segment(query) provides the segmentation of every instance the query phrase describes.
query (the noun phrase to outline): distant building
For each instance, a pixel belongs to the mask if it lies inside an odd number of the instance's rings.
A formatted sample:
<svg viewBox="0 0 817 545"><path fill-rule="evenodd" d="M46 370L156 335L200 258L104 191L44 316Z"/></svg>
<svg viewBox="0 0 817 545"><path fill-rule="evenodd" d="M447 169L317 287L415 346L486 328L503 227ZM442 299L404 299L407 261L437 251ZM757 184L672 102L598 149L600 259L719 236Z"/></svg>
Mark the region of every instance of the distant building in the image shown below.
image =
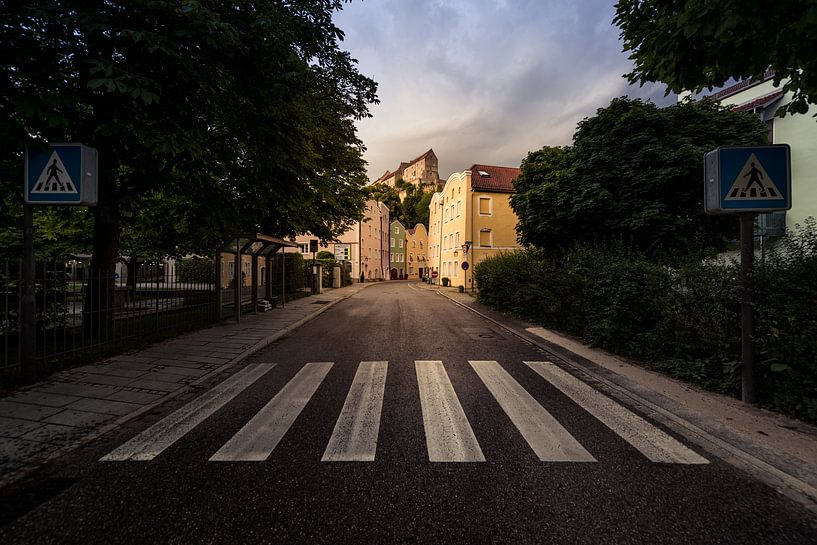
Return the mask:
<svg viewBox="0 0 817 545"><path fill-rule="evenodd" d="M406 238L406 231L403 225L397 219L390 224L389 236L390 270L389 278L393 280L402 279L406 276L406 250L405 246Z"/></svg>
<svg viewBox="0 0 817 545"><path fill-rule="evenodd" d="M520 174L520 168L505 167L475 164L470 169L450 175L442 191L434 194L430 204L430 227L428 237L429 267L440 274L436 283L447 277L453 286L472 287L473 267L486 258L501 252L520 248L515 230L518 219L510 205L510 196L514 191L513 182ZM462 268L463 260L469 263L467 271ZM466 254L464 247L468 241L471 245Z"/></svg>
<svg viewBox="0 0 817 545"><path fill-rule="evenodd" d="M723 89L709 97L725 106L732 106L734 110L754 112L767 127L769 143L785 143L790 145L791 151L792 183L792 208L787 212L778 212L760 215L758 224L762 234L774 231L775 226L792 228L810 216L817 216L817 122L812 115L789 114L784 117L774 117L780 107L789 103L792 95L773 85L774 72L769 71L759 80L745 80Z"/></svg>
<svg viewBox="0 0 817 545"><path fill-rule="evenodd" d="M428 237L428 233L426 227L422 223L418 223L412 228L406 230L406 251L409 280L419 280L427 277L428 273L428 261L427 257Z"/></svg>
<svg viewBox="0 0 817 545"><path fill-rule="evenodd" d="M362 270L367 279L374 280L387 278L386 273L389 263L388 229L389 221L389 209L383 203L372 200L367 202L363 220L356 223L333 242L319 245L318 251L330 251L338 261L349 261L351 265L351 276L354 281L359 281ZM307 259L311 259L310 241L317 238L308 233L296 237L293 241L297 243L299 248L286 251L298 251Z"/></svg>
<svg viewBox="0 0 817 545"><path fill-rule="evenodd" d="M437 189L440 182L438 167L438 160L432 148L428 151L409 162L402 162L395 171L387 171L371 184L373 185L380 184L392 187L396 187L397 180L402 180L407 183L423 189ZM405 197L405 192L401 192L401 198Z"/></svg>

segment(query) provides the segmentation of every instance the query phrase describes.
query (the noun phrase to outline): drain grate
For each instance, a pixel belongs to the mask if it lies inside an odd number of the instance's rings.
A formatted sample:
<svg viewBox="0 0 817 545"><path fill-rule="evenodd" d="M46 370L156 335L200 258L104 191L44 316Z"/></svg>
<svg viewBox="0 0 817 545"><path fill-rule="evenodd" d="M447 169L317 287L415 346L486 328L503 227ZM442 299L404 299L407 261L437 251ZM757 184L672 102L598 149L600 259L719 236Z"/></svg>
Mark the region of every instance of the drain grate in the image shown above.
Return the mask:
<svg viewBox="0 0 817 545"><path fill-rule="evenodd" d="M314 301L310 304L326 304L330 303L330 301L320 300L316 301Z"/></svg>

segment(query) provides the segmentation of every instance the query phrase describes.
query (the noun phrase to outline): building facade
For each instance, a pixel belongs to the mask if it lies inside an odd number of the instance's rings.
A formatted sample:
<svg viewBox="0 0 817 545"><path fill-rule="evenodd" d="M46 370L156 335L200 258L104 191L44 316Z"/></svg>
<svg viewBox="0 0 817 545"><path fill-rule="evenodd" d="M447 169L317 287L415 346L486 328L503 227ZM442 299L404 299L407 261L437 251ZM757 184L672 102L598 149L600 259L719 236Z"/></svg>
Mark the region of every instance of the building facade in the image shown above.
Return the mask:
<svg viewBox="0 0 817 545"><path fill-rule="evenodd" d="M422 223L418 223L412 228L406 230L406 247L408 280L421 280L427 277L428 273L428 255L427 251L428 243L428 232L426 228Z"/></svg>
<svg viewBox="0 0 817 545"><path fill-rule="evenodd" d="M367 202L363 220L356 222L333 242L324 244L319 244L318 251L330 251L338 261L349 261L351 265L351 276L354 281L359 281L362 271L366 279L375 280L387 279L389 249L388 240L389 211L385 204L372 200ZM311 259L310 241L317 238L308 233L294 238L293 242L298 243L298 247L286 251L296 251L302 253L305 259Z"/></svg>
<svg viewBox="0 0 817 545"><path fill-rule="evenodd" d="M389 242L390 262L389 278L393 280L404 279L406 275L406 229L397 219L390 224Z"/></svg>
<svg viewBox="0 0 817 545"><path fill-rule="evenodd" d="M516 168L474 164L470 169L450 175L442 191L434 194L430 203L429 218L430 227L428 238L430 269L438 273L437 284L447 277L452 286L473 287L473 267L485 259L500 252L518 249L516 230L518 219L510 205L510 197L514 190L512 182L519 176L520 170ZM462 268L463 261L468 263L467 270Z"/></svg>
<svg viewBox="0 0 817 545"><path fill-rule="evenodd" d="M806 217L817 217L817 123L812 116L814 105L808 114L789 114L784 117L774 117L779 108L790 102L792 93L786 93L780 88L773 85L774 72L767 72L762 79L754 80L744 80L717 92L709 97L725 106L731 106L736 110L754 112L767 127L770 143L782 143L789 144L791 151L792 207L788 212L778 212L760 215L758 226L762 234L766 229L784 225L791 229L797 224L802 224Z"/></svg>

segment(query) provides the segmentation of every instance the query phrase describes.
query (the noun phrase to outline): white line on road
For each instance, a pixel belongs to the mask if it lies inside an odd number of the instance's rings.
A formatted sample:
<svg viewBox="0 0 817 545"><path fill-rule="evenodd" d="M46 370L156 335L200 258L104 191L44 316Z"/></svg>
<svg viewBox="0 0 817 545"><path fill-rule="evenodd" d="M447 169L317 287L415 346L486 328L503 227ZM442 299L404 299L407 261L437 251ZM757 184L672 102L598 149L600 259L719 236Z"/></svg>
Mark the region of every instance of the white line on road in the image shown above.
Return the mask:
<svg viewBox="0 0 817 545"><path fill-rule="evenodd" d="M304 408L333 365L333 362L312 362L307 364L240 430L211 457L209 461L263 461L267 459Z"/></svg>
<svg viewBox="0 0 817 545"><path fill-rule="evenodd" d="M151 460L234 398L276 365L274 364L250 364L206 393L180 408L102 458L101 461L124 461L128 460L143 461Z"/></svg>
<svg viewBox="0 0 817 545"><path fill-rule="evenodd" d="M708 464L707 460L685 446L678 441L582 381L550 362L526 362L528 366L596 418L642 453L653 462L687 464Z"/></svg>
<svg viewBox="0 0 817 545"><path fill-rule="evenodd" d="M596 462L595 458L578 443L575 438L516 381L495 361L468 361L504 411L534 451L541 461L588 462Z"/></svg>
<svg viewBox="0 0 817 545"><path fill-rule="evenodd" d="M441 361L415 361L429 461L434 462L479 462L486 461L476 438L459 402L449 378Z"/></svg>
<svg viewBox="0 0 817 545"><path fill-rule="evenodd" d="M359 365L343 407L321 461L374 461L379 430L388 364L386 361L363 361Z"/></svg>

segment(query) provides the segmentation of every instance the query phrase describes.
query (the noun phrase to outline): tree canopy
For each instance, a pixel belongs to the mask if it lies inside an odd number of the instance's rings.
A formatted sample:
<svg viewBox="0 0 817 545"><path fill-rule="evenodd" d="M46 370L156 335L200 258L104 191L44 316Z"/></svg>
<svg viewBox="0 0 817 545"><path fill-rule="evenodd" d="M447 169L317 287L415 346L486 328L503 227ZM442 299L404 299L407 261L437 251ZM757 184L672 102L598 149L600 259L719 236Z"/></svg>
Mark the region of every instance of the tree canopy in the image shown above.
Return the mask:
<svg viewBox="0 0 817 545"><path fill-rule="evenodd" d="M99 203L94 212L93 254L96 265L110 264L120 251L152 246L157 253L210 252L223 236L239 231L263 230L280 236L309 231L322 238L333 238L361 216L364 208L365 164L353 121L369 115L368 105L376 101L376 83L358 72L355 61L339 47L344 34L332 21L333 12L342 8L342 0L280 1L172 0L31 0L0 3L0 47L5 53L0 64L0 200L11 216L19 209L23 146L45 142L78 141L99 149Z"/></svg>
<svg viewBox="0 0 817 545"><path fill-rule="evenodd" d="M521 165L521 174L515 182L516 193L511 197L511 203L519 219L517 230L521 242L555 250L564 249L577 243L620 242L642 250L657 259L693 254L709 254L721 250L736 232L737 224L733 218L706 216L703 211L702 161L704 153L720 145L757 144L766 142L766 129L752 114L727 111L711 101L686 102L662 109L649 102L619 98L579 123L571 148L545 147L528 155Z"/></svg>
<svg viewBox="0 0 817 545"><path fill-rule="evenodd" d="M616 5L615 24L620 28L625 51L632 51L630 57L635 63L634 70L627 75L631 83L660 82L667 84L669 92L695 91L722 86L730 79L760 78L769 69L773 70L776 85L785 80L784 89L793 93L792 100L781 112L806 113L810 104L817 104L817 31L817 0L778 0L774 2L759 0L706 1L646 0L619 0Z"/></svg>

